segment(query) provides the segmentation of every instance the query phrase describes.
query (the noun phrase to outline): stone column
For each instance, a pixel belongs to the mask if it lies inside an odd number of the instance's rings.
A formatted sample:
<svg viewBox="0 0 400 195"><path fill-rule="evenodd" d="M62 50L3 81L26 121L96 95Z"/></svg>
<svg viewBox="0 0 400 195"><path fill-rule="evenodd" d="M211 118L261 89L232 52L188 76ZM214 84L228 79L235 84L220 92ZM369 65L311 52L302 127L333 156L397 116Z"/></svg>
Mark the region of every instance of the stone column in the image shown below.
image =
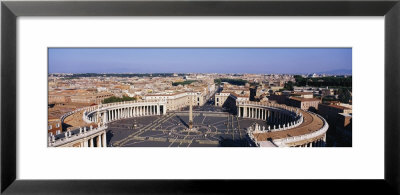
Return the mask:
<svg viewBox="0 0 400 195"><path fill-rule="evenodd" d="M84 139L83 144L84 147L88 147L88 140L86 139Z"/></svg>
<svg viewBox="0 0 400 195"><path fill-rule="evenodd" d="M101 147L101 137L100 136L102 135L98 135L96 139L96 143L97 147Z"/></svg>
<svg viewBox="0 0 400 195"><path fill-rule="evenodd" d="M106 133L103 133L102 135L103 147L107 147Z"/></svg>
<svg viewBox="0 0 400 195"><path fill-rule="evenodd" d="M268 121L268 109L265 109L265 120Z"/></svg>
<svg viewBox="0 0 400 195"><path fill-rule="evenodd" d="M156 113L157 111L157 115L160 115L160 105L157 105L157 110Z"/></svg>
<svg viewBox="0 0 400 195"><path fill-rule="evenodd" d="M88 147L93 147L93 138L88 139L90 140L90 146Z"/></svg>
<svg viewBox="0 0 400 195"><path fill-rule="evenodd" d="M262 118L260 119L265 120L265 109L261 109L261 114L262 112L261 117Z"/></svg>
<svg viewBox="0 0 400 195"><path fill-rule="evenodd" d="M259 109L257 108L255 108L255 119L258 119L259 115Z"/></svg>

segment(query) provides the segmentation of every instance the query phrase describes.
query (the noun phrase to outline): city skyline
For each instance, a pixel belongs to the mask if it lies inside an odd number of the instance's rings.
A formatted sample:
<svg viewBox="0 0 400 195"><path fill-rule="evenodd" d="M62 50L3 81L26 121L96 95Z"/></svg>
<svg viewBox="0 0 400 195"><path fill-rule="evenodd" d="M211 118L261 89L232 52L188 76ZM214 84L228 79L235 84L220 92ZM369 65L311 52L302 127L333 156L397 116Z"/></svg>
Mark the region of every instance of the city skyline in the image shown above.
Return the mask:
<svg viewBox="0 0 400 195"><path fill-rule="evenodd" d="M56 73L136 73L140 74L151 73L212 73L241 74L245 73L256 74L307 74L311 73L324 74L352 74L352 48L49 48L48 52L49 70L49 74Z"/></svg>

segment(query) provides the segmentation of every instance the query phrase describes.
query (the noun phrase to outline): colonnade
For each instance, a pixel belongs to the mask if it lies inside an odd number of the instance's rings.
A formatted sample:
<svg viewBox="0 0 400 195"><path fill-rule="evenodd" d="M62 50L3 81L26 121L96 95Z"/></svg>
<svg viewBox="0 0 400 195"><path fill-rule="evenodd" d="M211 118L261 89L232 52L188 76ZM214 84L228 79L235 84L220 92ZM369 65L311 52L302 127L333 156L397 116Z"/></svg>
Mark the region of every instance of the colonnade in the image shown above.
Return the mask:
<svg viewBox="0 0 400 195"><path fill-rule="evenodd" d="M325 147L326 145L326 133L323 137L317 140L311 142L305 143L307 144L297 145L293 147Z"/></svg>
<svg viewBox="0 0 400 195"><path fill-rule="evenodd" d="M49 136L49 138L48 142L49 146L58 147L107 147L107 139L106 132L107 126L102 126L99 123L96 129L91 126L88 129L85 125L82 129L82 127L79 127L79 129L69 130L65 132L64 133L64 137L61 137L57 138L53 135Z"/></svg>
<svg viewBox="0 0 400 195"><path fill-rule="evenodd" d="M107 147L106 142L106 134L104 133L102 133L95 136L89 137L88 137L82 140L81 145L81 147Z"/></svg>
<svg viewBox="0 0 400 195"><path fill-rule="evenodd" d="M262 124L255 124L255 126L250 126L247 133L251 141L255 143L258 147L262 145L268 147L274 145L278 147L324 147L326 144L326 132L329 127L325 119L317 114L304 111L289 106L276 104L245 101L237 103L238 115L239 117L263 120L273 124L265 126ZM301 134L293 135L287 135L283 133L279 134L274 134L275 138L271 140L266 139L270 136L260 136L260 134L266 133L266 134L289 129L294 130L304 123L305 118L304 118L303 114L311 115L309 116L314 120L308 120L307 126L302 126L301 128L310 130ZM257 134L257 140L254 135ZM270 142L273 144L268 144Z"/></svg>
<svg viewBox="0 0 400 195"><path fill-rule="evenodd" d="M296 120L295 118L295 114L291 115L290 115L289 111L282 111L277 109L275 110L261 107L243 106L239 105L241 106L238 106L238 116L244 118L250 118L255 119L262 120L275 124L287 124Z"/></svg>
<svg viewBox="0 0 400 195"><path fill-rule="evenodd" d="M96 123L101 122L106 123L117 120L127 118L144 116L148 116L166 114L166 109L164 105L160 105L157 104L153 105L128 105L125 107L112 107L101 110L96 111L89 115L88 118L91 121Z"/></svg>

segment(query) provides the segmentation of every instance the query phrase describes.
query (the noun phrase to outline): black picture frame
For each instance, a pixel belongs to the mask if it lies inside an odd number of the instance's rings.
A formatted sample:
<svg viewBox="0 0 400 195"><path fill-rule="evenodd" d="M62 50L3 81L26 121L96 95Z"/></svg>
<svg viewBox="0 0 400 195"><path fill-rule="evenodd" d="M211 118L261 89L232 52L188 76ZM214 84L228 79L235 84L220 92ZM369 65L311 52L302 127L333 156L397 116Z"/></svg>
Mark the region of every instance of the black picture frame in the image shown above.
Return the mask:
<svg viewBox="0 0 400 195"><path fill-rule="evenodd" d="M400 165L399 159L400 137L400 108L399 104L400 94L400 5L399 0L348 0L335 1L315 0L298 0L220 1L190 1L180 0L164 1L106 1L1 1L1 135L1 193L8 194L171 194L204 194L208 193L227 194L262 192L283 194L316 193L326 194L359 193L400 194L400 179L399 175ZM385 175L383 180L245 180L110 180L24 180L16 179L17 150L16 145L16 134L17 62L16 57L17 46L16 42L17 20L18 16L385 16L385 119L382 125L385 129Z"/></svg>

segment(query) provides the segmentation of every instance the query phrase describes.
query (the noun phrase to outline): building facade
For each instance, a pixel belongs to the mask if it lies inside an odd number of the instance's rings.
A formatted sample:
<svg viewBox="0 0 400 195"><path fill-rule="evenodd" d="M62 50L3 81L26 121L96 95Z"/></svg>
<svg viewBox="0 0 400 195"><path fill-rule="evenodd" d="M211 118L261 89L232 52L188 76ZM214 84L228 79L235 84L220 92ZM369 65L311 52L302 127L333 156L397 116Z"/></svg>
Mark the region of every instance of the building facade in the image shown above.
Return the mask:
<svg viewBox="0 0 400 195"><path fill-rule="evenodd" d="M315 112L320 108L318 107L321 102L321 100L320 99L310 98L292 97L291 96L288 100L289 102L287 103L291 106L299 108L303 110L307 110Z"/></svg>
<svg viewBox="0 0 400 195"><path fill-rule="evenodd" d="M144 96L144 100L164 100L167 102L166 105L166 111L170 111L179 110L184 108L190 105L190 101L192 101L192 105L195 106L200 106L204 105L206 101L206 97L200 92L180 92L182 93L164 94L152 94Z"/></svg>

